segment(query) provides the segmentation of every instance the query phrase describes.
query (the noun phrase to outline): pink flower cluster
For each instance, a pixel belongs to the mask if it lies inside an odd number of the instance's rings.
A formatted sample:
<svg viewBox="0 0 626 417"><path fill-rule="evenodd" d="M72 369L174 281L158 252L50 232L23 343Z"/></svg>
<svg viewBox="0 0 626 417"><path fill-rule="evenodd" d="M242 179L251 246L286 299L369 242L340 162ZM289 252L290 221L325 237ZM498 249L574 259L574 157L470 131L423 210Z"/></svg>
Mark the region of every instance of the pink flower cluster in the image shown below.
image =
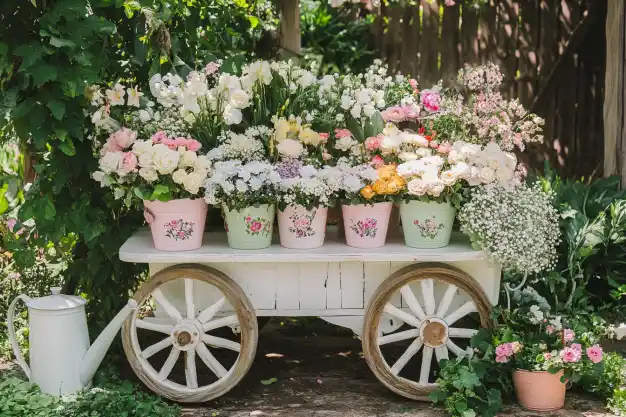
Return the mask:
<svg viewBox="0 0 626 417"><path fill-rule="evenodd" d="M518 342L510 342L508 343L504 343L497 346L495 351L496 355L496 363L505 363L509 362L510 358L522 350L522 345Z"/></svg>
<svg viewBox="0 0 626 417"><path fill-rule="evenodd" d="M181 137L175 138L169 138L167 134L162 131L160 131L151 136L152 144L158 144L160 143L166 145L170 149L175 150L182 146L186 147L187 150L194 152L198 151L201 147L200 142L194 139Z"/></svg>
<svg viewBox="0 0 626 417"><path fill-rule="evenodd" d="M131 146L135 141L137 137L137 132L126 128L121 128L121 129L111 134L102 149L101 152L102 155L107 152L118 152L123 150Z"/></svg>
<svg viewBox="0 0 626 417"><path fill-rule="evenodd" d="M338 138L351 137L352 135L351 131L347 129L335 129L335 134L336 138Z"/></svg>
<svg viewBox="0 0 626 417"><path fill-rule="evenodd" d="M396 106L390 107L385 110L381 112L381 115L386 122L392 122L396 123L413 120L418 118L420 113L420 107L415 105L407 105L403 106Z"/></svg>
<svg viewBox="0 0 626 417"><path fill-rule="evenodd" d="M430 89L428 90L422 90L420 94L420 102L426 111L430 112L436 112L440 110L441 100L441 96L439 92L435 90Z"/></svg>
<svg viewBox="0 0 626 417"><path fill-rule="evenodd" d="M383 139L382 135L380 135L376 136L370 137L366 139L364 144L367 150L374 151L379 149L381 145Z"/></svg>

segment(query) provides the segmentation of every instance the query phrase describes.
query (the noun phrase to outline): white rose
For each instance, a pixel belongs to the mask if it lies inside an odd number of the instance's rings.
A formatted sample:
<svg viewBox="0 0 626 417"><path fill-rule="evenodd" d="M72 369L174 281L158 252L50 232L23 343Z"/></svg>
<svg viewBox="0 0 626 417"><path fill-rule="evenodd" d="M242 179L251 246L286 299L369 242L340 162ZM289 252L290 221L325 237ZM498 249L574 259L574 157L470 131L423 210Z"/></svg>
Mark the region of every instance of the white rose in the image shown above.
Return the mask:
<svg viewBox="0 0 626 417"><path fill-rule="evenodd" d="M393 136L384 136L380 143L380 147L383 151L387 152L391 152L394 151L399 148L402 143L401 137L396 135L391 135Z"/></svg>
<svg viewBox="0 0 626 417"><path fill-rule="evenodd" d="M365 104L362 109L364 114L368 117L372 117L376 112L377 111L375 107L374 106L370 104Z"/></svg>
<svg viewBox="0 0 626 417"><path fill-rule="evenodd" d="M445 186L450 186L454 185L457 181L458 178L455 172L451 170L447 170L449 171L444 171L439 175L441 176L441 180Z"/></svg>
<svg viewBox="0 0 626 417"><path fill-rule="evenodd" d="M476 186L481 184L480 171L479 167L473 166L472 166L470 171L470 175L466 178L467 181L470 186Z"/></svg>
<svg viewBox="0 0 626 417"><path fill-rule="evenodd" d="M139 175L145 180L149 182L157 181L158 177L158 173L154 168L150 167L143 167L139 169Z"/></svg>
<svg viewBox="0 0 626 417"><path fill-rule="evenodd" d="M172 180L177 184L183 184L183 183L186 178L188 174L187 173L184 169L177 169L172 175Z"/></svg>
<svg viewBox="0 0 626 417"><path fill-rule="evenodd" d="M506 168L510 170L510 171L514 171L517 165L517 158L515 154L511 153L505 153L505 164Z"/></svg>
<svg viewBox="0 0 626 417"><path fill-rule="evenodd" d="M166 146L162 144L158 144L153 147L153 160L152 162L156 170L161 174L169 174L174 171L177 167L180 159L180 155L178 151L171 150Z"/></svg>
<svg viewBox="0 0 626 417"><path fill-rule="evenodd" d="M149 112L145 110L140 110L138 114L140 121L145 123L151 120L152 117L151 116Z"/></svg>
<svg viewBox="0 0 626 417"><path fill-rule="evenodd" d="M302 144L298 141L291 139L285 139L279 143L276 147L277 151L283 156L291 158L298 158L304 152L304 148Z"/></svg>
<svg viewBox="0 0 626 417"><path fill-rule="evenodd" d="M341 97L341 103L340 105L342 109L347 110L351 108L354 101L350 96L345 95Z"/></svg>
<svg viewBox="0 0 626 417"><path fill-rule="evenodd" d="M183 152L182 154L179 162L179 166L184 167L194 167L196 164L198 157L199 156L195 153L197 152L187 151L189 150Z"/></svg>
<svg viewBox="0 0 626 417"><path fill-rule="evenodd" d="M422 158L432 156L433 150L429 148L418 148L415 152L418 157Z"/></svg>
<svg viewBox="0 0 626 417"><path fill-rule="evenodd" d="M145 167L152 166L152 152L147 152L149 153L142 153L138 158L138 162L140 166Z"/></svg>
<svg viewBox="0 0 626 417"><path fill-rule="evenodd" d="M185 178L183 182L183 186L185 190L194 195L198 193L203 182L205 178L201 176L196 173L191 173L193 174L188 174Z"/></svg>
<svg viewBox="0 0 626 417"><path fill-rule="evenodd" d="M138 156L139 156L145 153L151 153L153 145L151 140L147 140L143 141L135 141L132 148L133 152Z"/></svg>
<svg viewBox="0 0 626 417"><path fill-rule="evenodd" d="M460 154L458 150L454 149L451 149L447 156L449 163L454 164L460 162L464 160L463 156Z"/></svg>
<svg viewBox="0 0 626 417"><path fill-rule="evenodd" d="M108 175L101 171L96 171L92 174L92 178L97 181L100 182L101 187L107 187L111 185L112 183L111 179Z"/></svg>
<svg viewBox="0 0 626 417"><path fill-rule="evenodd" d="M427 139L423 136L418 134L414 134L409 132L402 132L400 135L403 143L408 144L415 145L428 148L429 147L429 143Z"/></svg>
<svg viewBox="0 0 626 417"><path fill-rule="evenodd" d="M407 189L409 194L419 196L423 196L426 192L428 187L427 186L426 182L420 179L416 179L409 181L407 185Z"/></svg>
<svg viewBox="0 0 626 417"><path fill-rule="evenodd" d="M99 164L100 167L103 172L109 174L117 171L120 162L122 158L123 154L122 152L108 152L100 159Z"/></svg>
<svg viewBox="0 0 626 417"><path fill-rule="evenodd" d="M250 104L250 97L246 91L240 89L236 89L230 93L230 105L237 109L242 109L247 108Z"/></svg>
<svg viewBox="0 0 626 417"><path fill-rule="evenodd" d="M352 108L350 112L353 118L358 119L361 117L361 105L357 103Z"/></svg>
<svg viewBox="0 0 626 417"><path fill-rule="evenodd" d="M470 166L466 163L462 162L458 163L452 167L452 171L456 176L458 178L463 179L467 178L470 174L471 170Z"/></svg>
<svg viewBox="0 0 626 417"><path fill-rule="evenodd" d="M238 124L241 123L243 116L241 110L229 105L227 105L224 110L223 114L224 122L228 125Z"/></svg>
<svg viewBox="0 0 626 417"><path fill-rule="evenodd" d="M439 181L433 182L429 184L428 194L435 197L439 197L441 193L445 188L445 187L444 183L440 180Z"/></svg>
<svg viewBox="0 0 626 417"><path fill-rule="evenodd" d="M198 170L202 169L206 171L210 170L211 166L211 162L210 161L206 155L201 155L197 157L194 169Z"/></svg>
<svg viewBox="0 0 626 417"><path fill-rule="evenodd" d="M480 180L485 184L492 183L495 179L495 171L492 169L488 167L483 167L480 171L479 176Z"/></svg>
<svg viewBox="0 0 626 417"><path fill-rule="evenodd" d="M401 152L398 156L399 159L403 161L409 161L416 160L419 158L418 157L415 153L411 152Z"/></svg>

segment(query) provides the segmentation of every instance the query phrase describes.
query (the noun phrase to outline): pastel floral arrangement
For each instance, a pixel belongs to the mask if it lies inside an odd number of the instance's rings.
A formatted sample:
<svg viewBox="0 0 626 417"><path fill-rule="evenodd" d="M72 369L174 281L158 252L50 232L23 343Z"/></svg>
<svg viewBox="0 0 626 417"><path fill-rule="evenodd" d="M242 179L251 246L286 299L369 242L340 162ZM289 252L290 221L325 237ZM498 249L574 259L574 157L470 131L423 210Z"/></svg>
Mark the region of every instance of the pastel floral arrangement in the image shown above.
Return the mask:
<svg viewBox="0 0 626 417"><path fill-rule="evenodd" d="M279 209L284 210L286 206L293 205L301 205L309 210L316 207L328 207L334 205L334 199L336 198L340 188L340 173L337 169L330 167L326 167L319 169L312 165L306 165L296 159L291 159L279 163L275 165L275 169L280 177L280 181L278 185L278 205Z"/></svg>
<svg viewBox="0 0 626 417"><path fill-rule="evenodd" d="M178 198L202 197L202 185L210 170L210 163L205 155L198 155L201 145L197 140L183 137L170 137L161 130L145 140L138 139L136 132L126 128L122 128L110 135L107 141L100 151L99 170L93 173L93 178L100 182L101 186L111 188L116 199L123 199L129 206L134 199L167 201Z"/></svg>
<svg viewBox="0 0 626 417"><path fill-rule="evenodd" d="M582 332L578 334L572 329L564 325L565 317L553 314L546 308L535 304L510 310L499 310L500 316L503 324L496 330L493 340L493 359L498 364L511 366L515 369L531 371L546 371L551 373L564 372L562 382L577 382L582 375L590 375L599 370L603 359L603 350L598 343L597 336L589 332Z"/></svg>
<svg viewBox="0 0 626 417"><path fill-rule="evenodd" d="M277 161L288 160L299 160L319 166L323 164L331 158L325 146L329 137L329 133L319 133L315 131L309 126L305 124L303 126L301 117L281 118L274 118L274 129L273 134L270 139L270 158Z"/></svg>

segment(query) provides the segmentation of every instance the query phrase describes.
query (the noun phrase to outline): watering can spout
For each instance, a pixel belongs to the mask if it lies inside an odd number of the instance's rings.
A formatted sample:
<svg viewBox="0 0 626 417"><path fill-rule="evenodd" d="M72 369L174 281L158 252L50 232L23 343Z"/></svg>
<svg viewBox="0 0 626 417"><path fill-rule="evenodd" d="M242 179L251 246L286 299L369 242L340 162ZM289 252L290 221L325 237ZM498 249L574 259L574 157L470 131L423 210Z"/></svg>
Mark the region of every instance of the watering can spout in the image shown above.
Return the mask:
<svg viewBox="0 0 626 417"><path fill-rule="evenodd" d="M123 309L117 314L96 339L85 354L80 365L80 379L82 383L86 385L92 378L102 361L111 344L126 318L133 310L137 308L137 302L131 299Z"/></svg>

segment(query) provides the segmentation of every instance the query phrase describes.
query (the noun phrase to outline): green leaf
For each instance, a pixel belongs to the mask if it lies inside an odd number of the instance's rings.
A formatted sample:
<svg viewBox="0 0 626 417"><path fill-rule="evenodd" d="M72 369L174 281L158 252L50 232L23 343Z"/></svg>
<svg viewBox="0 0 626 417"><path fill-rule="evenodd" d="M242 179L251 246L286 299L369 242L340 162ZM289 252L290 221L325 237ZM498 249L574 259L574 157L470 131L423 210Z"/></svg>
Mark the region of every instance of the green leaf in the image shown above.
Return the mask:
<svg viewBox="0 0 626 417"><path fill-rule="evenodd" d="M463 412L462 417L476 417L476 413L472 410L468 410Z"/></svg>
<svg viewBox="0 0 626 417"><path fill-rule="evenodd" d="M69 156L73 156L76 155L76 151L73 142L71 138L67 137L66 139L59 144L59 149L65 154Z"/></svg>
<svg viewBox="0 0 626 417"><path fill-rule="evenodd" d="M33 78L33 80L36 86L40 86L44 84L49 81L54 81L57 77L57 67L41 62L43 63L39 63L30 70L30 74Z"/></svg>
<svg viewBox="0 0 626 417"><path fill-rule="evenodd" d="M277 382L277 378L273 377L266 380L261 380L261 384L266 385L270 385L276 382Z"/></svg>
<svg viewBox="0 0 626 417"><path fill-rule="evenodd" d="M65 111L66 107L64 102L59 100L53 99L47 102L47 106L50 110L55 119L60 120L62 120L65 113Z"/></svg>
<svg viewBox="0 0 626 417"><path fill-rule="evenodd" d="M467 403L465 400L459 399L454 402L454 406L455 410L459 413L464 413L468 410Z"/></svg>
<svg viewBox="0 0 626 417"><path fill-rule="evenodd" d="M152 197L155 198L164 194L169 193L169 191L170 191L168 186L160 184L157 184L154 188L154 190L152 194Z"/></svg>
<svg viewBox="0 0 626 417"><path fill-rule="evenodd" d="M68 39L64 39L55 37L51 37L50 39L50 43L51 45L59 48L62 47L73 47L77 45L72 41Z"/></svg>
<svg viewBox="0 0 626 417"><path fill-rule="evenodd" d="M106 231L106 227L104 224L93 221L88 223L87 222L87 226L84 230L84 237L86 243L91 241Z"/></svg>
<svg viewBox="0 0 626 417"><path fill-rule="evenodd" d="M256 28L259 24L259 20L256 16L250 15L247 16L247 17L250 23L250 25L252 29Z"/></svg>
<svg viewBox="0 0 626 417"><path fill-rule="evenodd" d="M372 136L376 136L382 132L385 126L385 123L380 112L377 111L374 115L371 116L370 121L372 132Z"/></svg>
<svg viewBox="0 0 626 417"><path fill-rule="evenodd" d="M41 45L37 42L34 41L28 44L21 45L14 50L14 55L22 57L22 62L20 66L20 71L25 70L30 67L42 57L43 51Z"/></svg>

